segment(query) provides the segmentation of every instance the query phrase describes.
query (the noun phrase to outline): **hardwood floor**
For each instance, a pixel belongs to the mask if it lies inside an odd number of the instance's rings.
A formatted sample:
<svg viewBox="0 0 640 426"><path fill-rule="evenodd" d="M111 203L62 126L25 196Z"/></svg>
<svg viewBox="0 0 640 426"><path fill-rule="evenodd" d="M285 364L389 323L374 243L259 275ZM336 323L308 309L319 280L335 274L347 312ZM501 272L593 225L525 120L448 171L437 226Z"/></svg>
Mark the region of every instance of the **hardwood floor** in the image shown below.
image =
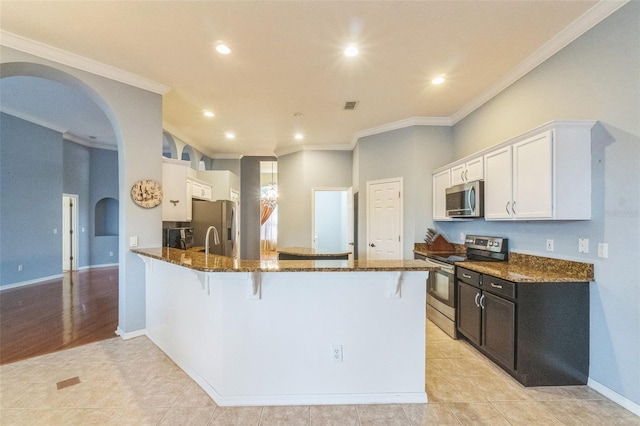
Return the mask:
<svg viewBox="0 0 640 426"><path fill-rule="evenodd" d="M118 266L65 273L63 278L0 292L0 365L48 353L114 337L118 322Z"/></svg>

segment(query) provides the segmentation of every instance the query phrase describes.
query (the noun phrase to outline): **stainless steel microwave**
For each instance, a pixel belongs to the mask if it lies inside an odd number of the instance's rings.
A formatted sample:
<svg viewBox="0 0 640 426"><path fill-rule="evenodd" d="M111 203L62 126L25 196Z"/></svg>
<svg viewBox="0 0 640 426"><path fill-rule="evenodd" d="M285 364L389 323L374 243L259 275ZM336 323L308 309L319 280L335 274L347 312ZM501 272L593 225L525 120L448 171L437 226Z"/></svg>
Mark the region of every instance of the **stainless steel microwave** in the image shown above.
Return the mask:
<svg viewBox="0 0 640 426"><path fill-rule="evenodd" d="M446 201L446 216L456 218L476 218L484 216L484 195L483 190L484 186L484 182L479 180L450 187L445 189Z"/></svg>

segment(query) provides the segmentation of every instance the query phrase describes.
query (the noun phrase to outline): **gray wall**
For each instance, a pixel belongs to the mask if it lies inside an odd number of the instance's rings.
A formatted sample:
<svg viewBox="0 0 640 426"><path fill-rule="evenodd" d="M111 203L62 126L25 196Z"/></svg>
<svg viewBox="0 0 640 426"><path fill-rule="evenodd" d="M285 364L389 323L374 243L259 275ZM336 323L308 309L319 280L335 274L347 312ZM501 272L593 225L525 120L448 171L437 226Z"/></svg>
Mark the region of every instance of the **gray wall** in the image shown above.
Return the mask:
<svg viewBox="0 0 640 426"><path fill-rule="evenodd" d="M403 258L408 259L413 258L413 243L422 241L428 227L432 227L431 171L453 160L452 131L451 127L425 126L414 126L358 139L356 156L354 155L354 168L359 171L355 187L359 188L358 247L359 259L366 259L366 218L367 202L366 185L367 181L399 177L403 177Z"/></svg>
<svg viewBox="0 0 640 426"><path fill-rule="evenodd" d="M89 148L63 139L60 133L6 114L0 114L1 135L0 140L2 187L0 195L0 212L2 236L0 246L0 286L14 284L62 274L62 193L78 195L78 268L117 263L117 237L94 237L94 222L95 204L101 198L110 197L118 200L118 175L117 152ZM23 265L23 272L16 271L19 264Z"/></svg>
<svg viewBox="0 0 640 426"><path fill-rule="evenodd" d="M61 134L40 126L33 125L25 121L6 114L0 114L0 176L1 181L0 202L0 285L33 280L44 277L60 275L62 267L62 242L61 237L63 177L61 166L63 157L63 143ZM17 265L22 265L23 269L20 273Z"/></svg>
<svg viewBox="0 0 640 426"><path fill-rule="evenodd" d="M351 186L352 180L352 151L301 151L292 154L284 155L278 158L278 189L279 193L278 214L278 247L285 247L297 246L312 247L311 230L313 213L311 208L312 200L312 187L322 187L347 188Z"/></svg>
<svg viewBox="0 0 640 426"><path fill-rule="evenodd" d="M555 119L597 119L601 124L594 129L593 158L593 207L592 220L571 222L489 222L439 223L438 227L452 240L459 241L459 233L476 233L509 237L510 250L595 263L596 282L591 284L590 329L590 378L640 405L640 188L640 2L631 2L521 79L454 127L454 142L456 157L461 157L515 136L545 122ZM590 238L590 254L578 254L578 237ZM597 242L608 242L609 259L597 258ZM555 252L544 250L547 237L555 239Z"/></svg>
<svg viewBox="0 0 640 426"><path fill-rule="evenodd" d="M95 210L97 202L104 198L112 198L118 201L118 205L120 204L118 191L118 155L117 151L97 149L90 149L89 178L90 185L89 206L90 210L89 225L90 256L89 265L95 265L112 264L118 262L118 235L109 235L95 236ZM113 252L113 256L109 254Z"/></svg>

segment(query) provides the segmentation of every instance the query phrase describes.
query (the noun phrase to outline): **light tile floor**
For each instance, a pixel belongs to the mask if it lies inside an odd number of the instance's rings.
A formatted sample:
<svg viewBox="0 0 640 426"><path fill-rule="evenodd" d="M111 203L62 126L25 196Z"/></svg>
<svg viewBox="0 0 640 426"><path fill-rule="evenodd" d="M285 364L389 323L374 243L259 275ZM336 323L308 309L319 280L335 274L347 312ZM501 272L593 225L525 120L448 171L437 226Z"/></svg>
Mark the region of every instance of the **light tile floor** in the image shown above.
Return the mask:
<svg viewBox="0 0 640 426"><path fill-rule="evenodd" d="M428 322L427 333L427 390L430 404L264 407L219 407L145 336L125 341L115 338L11 364L0 366L0 425L259 425L450 425L471 424L508 425L640 425L640 418L586 387L524 388L462 341L454 341ZM58 383L78 377L79 383L58 389Z"/></svg>

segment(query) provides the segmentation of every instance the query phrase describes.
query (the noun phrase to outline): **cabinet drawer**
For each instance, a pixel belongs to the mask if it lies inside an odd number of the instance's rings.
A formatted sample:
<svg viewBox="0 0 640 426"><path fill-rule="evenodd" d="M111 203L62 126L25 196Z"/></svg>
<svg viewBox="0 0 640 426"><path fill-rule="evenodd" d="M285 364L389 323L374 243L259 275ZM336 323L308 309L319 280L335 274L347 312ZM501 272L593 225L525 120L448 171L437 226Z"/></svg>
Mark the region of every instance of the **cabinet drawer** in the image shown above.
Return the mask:
<svg viewBox="0 0 640 426"><path fill-rule="evenodd" d="M516 295L516 283L508 281L487 275L483 275L483 283L482 288L486 291L499 295L513 299L515 299Z"/></svg>
<svg viewBox="0 0 640 426"><path fill-rule="evenodd" d="M478 287L480 286L480 278L481 274L464 268L456 267L456 275L457 279L471 285Z"/></svg>

